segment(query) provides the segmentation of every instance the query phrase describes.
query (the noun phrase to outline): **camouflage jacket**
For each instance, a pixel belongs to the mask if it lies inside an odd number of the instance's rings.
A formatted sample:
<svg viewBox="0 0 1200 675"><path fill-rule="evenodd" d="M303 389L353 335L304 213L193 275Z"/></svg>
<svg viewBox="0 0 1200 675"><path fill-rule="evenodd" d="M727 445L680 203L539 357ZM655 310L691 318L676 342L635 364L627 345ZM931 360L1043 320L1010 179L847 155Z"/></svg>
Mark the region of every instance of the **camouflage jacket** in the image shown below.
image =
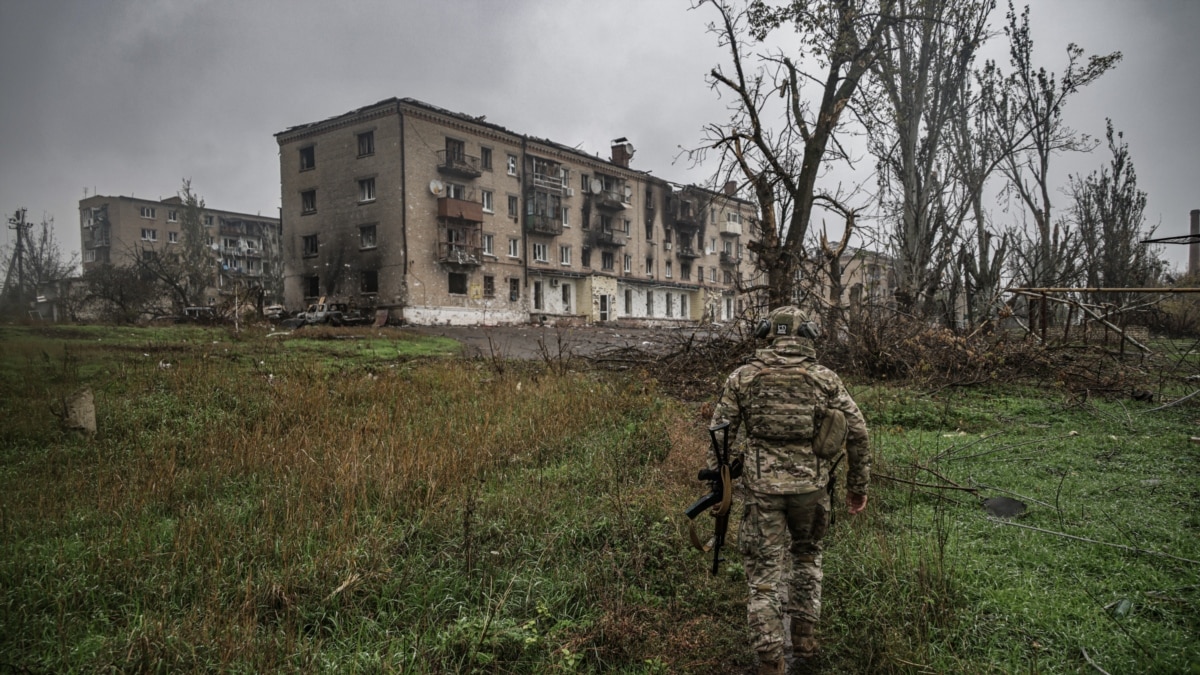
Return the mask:
<svg viewBox="0 0 1200 675"><path fill-rule="evenodd" d="M803 369L804 380L817 389L815 399L822 400L825 407L841 410L845 415L847 430L846 444L848 465L846 486L849 491L866 495L870 474L870 450L867 426L861 412L836 373L818 364L791 340L777 339L771 348L758 350L754 359L730 373L712 418L713 425L729 420L731 438L738 437L738 430L742 432L735 451L744 455L743 484L755 492L770 494L801 494L823 488L828 482L832 460L821 460L813 453L811 444L813 421L809 419L796 422L808 430L791 439L763 438L754 432L753 408L760 408L752 398L779 394L755 385L754 381L765 372L779 372L785 369ZM710 449L708 461L710 467L715 466L715 457Z"/></svg>

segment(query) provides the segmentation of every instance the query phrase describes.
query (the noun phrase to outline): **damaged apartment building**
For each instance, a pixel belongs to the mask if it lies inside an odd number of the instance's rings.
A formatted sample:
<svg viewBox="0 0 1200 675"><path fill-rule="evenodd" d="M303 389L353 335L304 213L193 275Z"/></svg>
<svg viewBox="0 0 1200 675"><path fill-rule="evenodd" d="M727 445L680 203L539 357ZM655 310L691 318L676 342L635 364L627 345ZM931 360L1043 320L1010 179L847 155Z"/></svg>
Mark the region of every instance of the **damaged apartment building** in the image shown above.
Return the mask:
<svg viewBox="0 0 1200 675"><path fill-rule="evenodd" d="M296 126L275 135L280 149L285 305L294 310L324 297L366 309L388 310L390 320L421 324L510 324L530 322L572 323L626 321L642 324L730 320L739 312L737 289L746 251L743 233L755 212L753 204L736 196L733 184L721 191L676 185L629 167L634 148L624 138L613 142L610 159L602 159L548 140L522 135L488 122L409 99L392 98L324 121Z"/></svg>
<svg viewBox="0 0 1200 675"><path fill-rule="evenodd" d="M101 265L131 265L140 252L165 253L182 244L182 220L186 206L179 196L156 200L131 197L94 195L79 202L84 272ZM247 288L261 288L266 302L273 302L282 295L281 230L278 218L204 208L200 216L204 229L204 243L212 253L214 287L207 289L204 300L210 306L231 302L235 294L244 295Z"/></svg>

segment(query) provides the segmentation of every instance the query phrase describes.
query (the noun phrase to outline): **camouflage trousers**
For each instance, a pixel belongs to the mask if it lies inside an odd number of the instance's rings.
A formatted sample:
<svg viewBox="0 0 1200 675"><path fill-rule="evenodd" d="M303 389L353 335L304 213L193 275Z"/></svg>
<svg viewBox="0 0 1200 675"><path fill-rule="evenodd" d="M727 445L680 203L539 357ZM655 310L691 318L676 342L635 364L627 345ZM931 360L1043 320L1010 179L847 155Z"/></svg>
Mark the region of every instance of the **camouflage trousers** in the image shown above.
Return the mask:
<svg viewBox="0 0 1200 675"><path fill-rule="evenodd" d="M816 622L820 616L822 581L822 539L828 526L829 498L825 489L809 493L794 495L775 495L746 491L745 509L739 532L739 547L743 556L749 586L748 617L754 648L762 659L771 660L783 656L785 643L784 602L788 617Z"/></svg>

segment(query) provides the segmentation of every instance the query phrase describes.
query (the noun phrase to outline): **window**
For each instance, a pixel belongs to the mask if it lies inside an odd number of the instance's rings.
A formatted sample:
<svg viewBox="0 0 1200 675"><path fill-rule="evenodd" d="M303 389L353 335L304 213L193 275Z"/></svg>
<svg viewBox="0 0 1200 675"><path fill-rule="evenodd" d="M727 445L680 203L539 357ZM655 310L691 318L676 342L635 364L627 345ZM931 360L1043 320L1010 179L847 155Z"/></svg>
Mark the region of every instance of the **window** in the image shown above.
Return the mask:
<svg viewBox="0 0 1200 675"><path fill-rule="evenodd" d="M246 270L249 272L254 272L258 271L259 263L260 262L256 259L251 258L246 260Z"/></svg>
<svg viewBox="0 0 1200 675"><path fill-rule="evenodd" d="M653 224L652 220L648 220L645 224L645 229L646 241L653 241Z"/></svg>
<svg viewBox="0 0 1200 675"><path fill-rule="evenodd" d="M483 297L488 298L495 298L495 276L485 275L483 278Z"/></svg>
<svg viewBox="0 0 1200 675"><path fill-rule="evenodd" d="M569 211L568 207L562 207L561 212L562 210L562 223L564 227L570 227L569 216Z"/></svg>
<svg viewBox="0 0 1200 675"><path fill-rule="evenodd" d="M483 170L492 171L492 149L488 147L480 147L480 154L481 166Z"/></svg>
<svg viewBox="0 0 1200 675"><path fill-rule="evenodd" d="M144 206L140 208L140 216L144 218L153 219L156 217L156 209L153 207Z"/></svg>
<svg viewBox="0 0 1200 675"><path fill-rule="evenodd" d="M581 255L581 263L583 267L590 268L592 263L590 263L591 257L592 249L587 247L583 247Z"/></svg>
<svg viewBox="0 0 1200 675"><path fill-rule="evenodd" d="M645 270L647 275L653 275L653 258L648 256L645 260Z"/></svg>
<svg viewBox="0 0 1200 675"><path fill-rule="evenodd" d="M626 289L624 292L624 312L627 316L632 314L632 305L633 301L632 294L632 290Z"/></svg>
<svg viewBox="0 0 1200 675"><path fill-rule="evenodd" d="M375 184L375 179L372 178L358 180L359 196L359 202L362 203L374 201L376 197Z"/></svg>
<svg viewBox="0 0 1200 675"><path fill-rule="evenodd" d="M168 243L178 243L178 232L170 231L168 233Z"/></svg>
<svg viewBox="0 0 1200 675"><path fill-rule="evenodd" d="M632 255L626 254L623 260L623 271L627 274L631 274L632 270Z"/></svg>
<svg viewBox="0 0 1200 675"><path fill-rule="evenodd" d="M299 170L304 171L313 169L315 166L315 146L308 146L299 149Z"/></svg>
<svg viewBox="0 0 1200 675"><path fill-rule="evenodd" d="M509 298L510 302L515 302L519 300L520 296L520 281L516 278L509 278Z"/></svg>
<svg viewBox="0 0 1200 675"><path fill-rule="evenodd" d="M704 270L703 266L697 266L697 278L698 282L702 283L705 281Z"/></svg>
<svg viewBox="0 0 1200 675"><path fill-rule="evenodd" d="M588 174L580 174L581 182L581 191L585 194L590 193L590 178Z"/></svg>
<svg viewBox="0 0 1200 675"><path fill-rule="evenodd" d="M600 227L601 231L608 232L612 232L612 217L606 214L600 214Z"/></svg>
<svg viewBox="0 0 1200 675"><path fill-rule="evenodd" d="M733 241L725 241L723 245L723 252L728 256L732 256L733 250Z"/></svg>
<svg viewBox="0 0 1200 675"><path fill-rule="evenodd" d="M376 248L377 244L377 226L373 224L360 226L360 248L367 249Z"/></svg>
<svg viewBox="0 0 1200 675"><path fill-rule="evenodd" d="M141 239L144 241L157 241L157 230L150 228L141 228Z"/></svg>
<svg viewBox="0 0 1200 675"><path fill-rule="evenodd" d="M654 295L653 291L647 291L646 298L646 316L653 316L654 312L653 309L654 301L653 299Z"/></svg>
<svg viewBox="0 0 1200 675"><path fill-rule="evenodd" d="M713 284L717 282L717 268L713 267L709 269L710 276L710 280Z"/></svg>
<svg viewBox="0 0 1200 675"><path fill-rule="evenodd" d="M446 160L448 164L462 163L465 162L465 143L460 140L449 138L445 138L445 148Z"/></svg>
<svg viewBox="0 0 1200 675"><path fill-rule="evenodd" d="M688 318L688 296L681 293L679 297L680 301L680 312L679 314L681 318Z"/></svg>
<svg viewBox="0 0 1200 675"><path fill-rule="evenodd" d="M674 314L674 297L672 293L668 292L665 294L666 298L666 317L671 318Z"/></svg>
<svg viewBox="0 0 1200 675"><path fill-rule="evenodd" d="M307 235L303 236L303 256L306 257L317 256L319 249L319 244L318 235L314 234L315 235Z"/></svg>
<svg viewBox="0 0 1200 675"><path fill-rule="evenodd" d="M706 250L706 254L713 254L716 250L716 239L712 237L709 241L709 244Z"/></svg>
<svg viewBox="0 0 1200 675"><path fill-rule="evenodd" d="M238 239L234 238L227 237L222 239L222 247L226 249L236 250L240 248L240 243Z"/></svg>
<svg viewBox="0 0 1200 675"><path fill-rule="evenodd" d="M366 294L373 294L378 292L378 272L375 270L363 270L360 274L360 292Z"/></svg>
<svg viewBox="0 0 1200 675"><path fill-rule="evenodd" d="M358 157L362 157L374 154L374 131L368 131L357 134Z"/></svg>
<svg viewBox="0 0 1200 675"><path fill-rule="evenodd" d="M672 230L668 228L664 228L664 236L663 238L664 244L672 244Z"/></svg>
<svg viewBox="0 0 1200 675"><path fill-rule="evenodd" d="M543 310L543 290L541 281L535 281L533 285L534 297L534 310Z"/></svg>
<svg viewBox="0 0 1200 675"><path fill-rule="evenodd" d="M680 271L680 276L681 280L686 281L691 281L691 266L687 264L681 264Z"/></svg>
<svg viewBox="0 0 1200 675"><path fill-rule="evenodd" d="M302 214L310 214L316 212L316 189L301 192L301 210Z"/></svg>
<svg viewBox="0 0 1200 675"><path fill-rule="evenodd" d="M571 288L570 284L565 283L561 285L562 307L564 313L571 313Z"/></svg>
<svg viewBox="0 0 1200 675"><path fill-rule="evenodd" d="M732 284L733 280L731 271L725 270L723 273L723 283L727 284Z"/></svg>
<svg viewBox="0 0 1200 675"><path fill-rule="evenodd" d="M494 234L482 234L482 247L484 255L495 256L494 249Z"/></svg>
<svg viewBox="0 0 1200 675"><path fill-rule="evenodd" d="M84 251L83 262L87 263L96 262L96 251L93 249L85 249Z"/></svg>
<svg viewBox="0 0 1200 675"><path fill-rule="evenodd" d="M448 290L450 294L457 295L467 295L467 275L463 273L450 272L448 276Z"/></svg>
<svg viewBox="0 0 1200 675"><path fill-rule="evenodd" d="M178 222L178 210L169 210L167 216L168 222Z"/></svg>
<svg viewBox="0 0 1200 675"><path fill-rule="evenodd" d="M481 202L483 211L490 213L494 213L494 193L489 190L481 190Z"/></svg>
<svg viewBox="0 0 1200 675"><path fill-rule="evenodd" d="M544 243L533 243L533 257L536 262L548 262L548 245Z"/></svg>
<svg viewBox="0 0 1200 675"><path fill-rule="evenodd" d="M508 257L513 258L519 257L519 248L520 240L516 238L510 238L508 242Z"/></svg>
<svg viewBox="0 0 1200 675"><path fill-rule="evenodd" d="M510 153L507 156L507 171L508 175L513 176L517 176L517 157Z"/></svg>
<svg viewBox="0 0 1200 675"><path fill-rule="evenodd" d="M665 278L669 279L672 278L672 261L668 260L669 261L665 261Z"/></svg>
<svg viewBox="0 0 1200 675"><path fill-rule="evenodd" d="M561 184L564 188L569 187L569 170L564 167L560 167L558 170Z"/></svg>
<svg viewBox="0 0 1200 675"><path fill-rule="evenodd" d="M631 221L628 219L624 219L622 232L627 235L631 232Z"/></svg>
<svg viewBox="0 0 1200 675"><path fill-rule="evenodd" d="M316 297L320 295L319 277L316 275L302 277L302 285L305 291L305 297Z"/></svg>
<svg viewBox="0 0 1200 675"><path fill-rule="evenodd" d="M446 195L450 198L460 200L467 200L467 189L465 185L450 183L446 183Z"/></svg>
<svg viewBox="0 0 1200 675"><path fill-rule="evenodd" d="M564 266L569 266L571 263L571 247L567 245L561 245L560 248L560 264Z"/></svg>
<svg viewBox="0 0 1200 675"><path fill-rule="evenodd" d="M508 215L510 218L517 219L519 212L519 201L517 196L513 195L508 195Z"/></svg>
<svg viewBox="0 0 1200 675"><path fill-rule="evenodd" d="M612 271L614 267L614 259L615 257L613 253L605 251L601 253L602 258L601 263L602 270Z"/></svg>
<svg viewBox="0 0 1200 675"><path fill-rule="evenodd" d="M212 226L214 223L214 217L211 215L204 215L203 221L205 226ZM315 191L314 193L314 200L315 198Z"/></svg>

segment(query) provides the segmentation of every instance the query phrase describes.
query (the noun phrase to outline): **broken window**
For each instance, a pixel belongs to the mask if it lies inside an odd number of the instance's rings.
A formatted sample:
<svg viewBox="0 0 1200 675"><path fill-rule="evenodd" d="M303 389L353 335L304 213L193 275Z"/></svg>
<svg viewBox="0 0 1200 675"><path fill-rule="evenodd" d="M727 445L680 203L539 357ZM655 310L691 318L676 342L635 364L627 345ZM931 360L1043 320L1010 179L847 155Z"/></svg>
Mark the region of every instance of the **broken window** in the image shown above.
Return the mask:
<svg viewBox="0 0 1200 675"><path fill-rule="evenodd" d="M508 247L508 257L515 258L519 257L519 250L520 240L516 238L509 238Z"/></svg>
<svg viewBox="0 0 1200 675"><path fill-rule="evenodd" d="M614 269L614 253L605 251L601 253L602 259L602 270L611 271Z"/></svg>
<svg viewBox="0 0 1200 675"><path fill-rule="evenodd" d="M632 290L626 289L624 292L624 314L628 315L632 315L632 311L633 299Z"/></svg>
<svg viewBox="0 0 1200 675"><path fill-rule="evenodd" d="M510 153L511 154L507 154L507 171L508 175L513 176L517 176L517 165L518 161L516 156Z"/></svg>
<svg viewBox="0 0 1200 675"><path fill-rule="evenodd" d="M301 192L301 210L302 214L316 213L316 189Z"/></svg>
<svg viewBox="0 0 1200 675"><path fill-rule="evenodd" d="M319 235L314 234L312 235L305 235L302 240L303 246L303 256L306 257L316 256L319 251Z"/></svg>
<svg viewBox="0 0 1200 675"><path fill-rule="evenodd" d="M373 294L378 292L378 274L376 270L362 270L360 278L360 292L366 294Z"/></svg>
<svg viewBox="0 0 1200 675"><path fill-rule="evenodd" d="M544 243L533 243L533 254L535 262L548 262L548 245Z"/></svg>
<svg viewBox="0 0 1200 675"><path fill-rule="evenodd" d="M583 267L591 268L590 260L592 252L590 248L584 247L581 254L581 263Z"/></svg>
<svg viewBox="0 0 1200 675"><path fill-rule="evenodd" d="M315 146L310 146L299 148L299 170L304 171L312 169L315 167Z"/></svg>
<svg viewBox="0 0 1200 675"><path fill-rule="evenodd" d="M543 304L542 281L535 281L533 285L534 295L534 310L543 310Z"/></svg>
<svg viewBox="0 0 1200 675"><path fill-rule="evenodd" d="M492 171L492 149L487 147L480 147L480 153L481 167L485 170Z"/></svg>
<svg viewBox="0 0 1200 675"><path fill-rule="evenodd" d="M375 248L377 245L376 232L376 225L372 224L360 226L360 248L366 249Z"/></svg>
<svg viewBox="0 0 1200 675"><path fill-rule="evenodd" d="M508 213L509 217L515 219L518 217L519 209L519 201L517 196L513 195L508 195Z"/></svg>
<svg viewBox="0 0 1200 675"><path fill-rule="evenodd" d="M482 234L482 247L484 255L494 256L494 234Z"/></svg>
<svg viewBox="0 0 1200 675"><path fill-rule="evenodd" d="M451 272L449 275L448 289L450 294L459 295L467 295L467 275L464 273Z"/></svg>
<svg viewBox="0 0 1200 675"><path fill-rule="evenodd" d="M632 270L632 255L626 254L623 260L623 270L625 274L631 274Z"/></svg>
<svg viewBox="0 0 1200 675"><path fill-rule="evenodd" d="M357 134L358 156L361 157L374 154L374 135L373 131L368 131Z"/></svg>
<svg viewBox="0 0 1200 675"><path fill-rule="evenodd" d="M564 266L569 266L571 263L571 247L568 245L562 245L560 248L560 264Z"/></svg>
<svg viewBox="0 0 1200 675"><path fill-rule="evenodd" d="M520 296L520 280L516 278L509 278L509 296L510 302L515 302L519 300Z"/></svg>
<svg viewBox="0 0 1200 675"><path fill-rule="evenodd" d="M302 284L305 297L316 297L320 295L319 277L316 275L311 275L302 277Z"/></svg>
<svg viewBox="0 0 1200 675"><path fill-rule="evenodd" d="M483 278L483 297L488 298L495 298L495 276L485 275Z"/></svg>

